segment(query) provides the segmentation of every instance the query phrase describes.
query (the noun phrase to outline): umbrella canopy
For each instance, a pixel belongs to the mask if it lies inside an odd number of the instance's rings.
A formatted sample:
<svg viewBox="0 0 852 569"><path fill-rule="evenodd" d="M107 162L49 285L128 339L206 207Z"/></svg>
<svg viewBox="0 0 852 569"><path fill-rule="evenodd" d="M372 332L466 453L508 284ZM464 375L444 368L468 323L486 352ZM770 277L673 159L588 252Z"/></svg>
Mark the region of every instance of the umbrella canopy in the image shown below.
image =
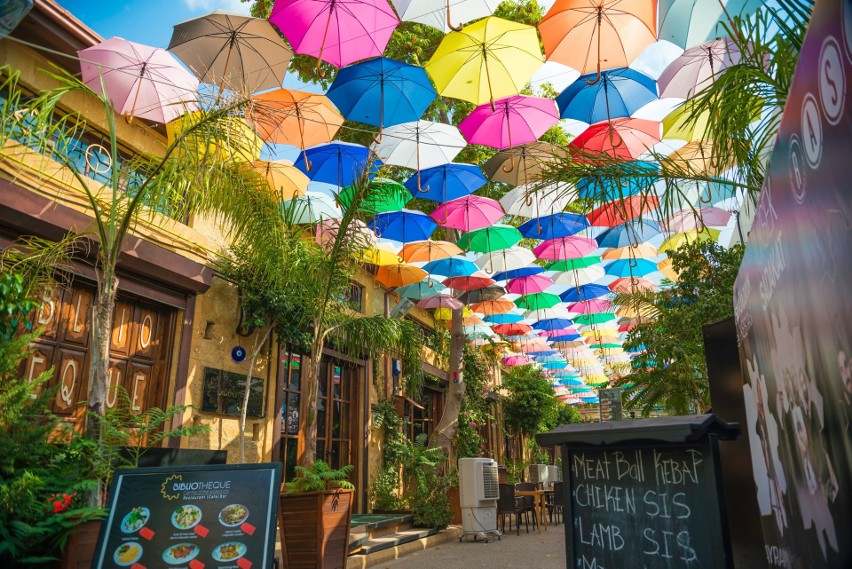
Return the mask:
<svg viewBox="0 0 852 569"><path fill-rule="evenodd" d="M506 286L508 292L517 294L526 295L533 293L543 292L554 283L549 277L539 274L537 275L531 275L510 280Z"/></svg>
<svg viewBox="0 0 852 569"><path fill-rule="evenodd" d="M585 154L602 153L618 159L629 160L635 159L661 140L660 133L660 123L643 119L625 118L621 118L610 121L606 121L592 125L569 143L571 148L582 150L584 154L576 153L575 160L583 162L589 162L595 159Z"/></svg>
<svg viewBox="0 0 852 569"><path fill-rule="evenodd" d="M453 310L462 308L463 304L458 300L446 295L440 294L422 299L417 302L417 306L424 309L436 309L441 308Z"/></svg>
<svg viewBox="0 0 852 569"><path fill-rule="evenodd" d="M462 254L462 250L452 242L442 241L425 240L421 241L408 243L402 248L400 255L404 261L409 263L422 262L429 262L455 256ZM432 271L426 270L431 273Z"/></svg>
<svg viewBox="0 0 852 569"><path fill-rule="evenodd" d="M736 16L746 16L764 4L764 0L727 0L723 2L716 0L659 0L660 25L658 38L672 43L685 49L728 34L720 23Z"/></svg>
<svg viewBox="0 0 852 569"><path fill-rule="evenodd" d="M496 224L492 226L475 230L461 237L456 243L465 250L486 253L502 249L506 249L520 242L522 236L516 228L511 226L500 224Z"/></svg>
<svg viewBox="0 0 852 569"><path fill-rule="evenodd" d="M602 258L605 260L630 259L647 258L656 257L659 253L657 248L647 243L640 243L637 245L629 245L611 249L603 253Z"/></svg>
<svg viewBox="0 0 852 569"><path fill-rule="evenodd" d="M398 211L392 211L376 214L368 224L378 237L395 240L405 243L412 241L420 241L428 239L437 226L429 216L419 211L402 209Z"/></svg>
<svg viewBox="0 0 852 569"><path fill-rule="evenodd" d="M247 114L259 135L267 142L296 146L302 149L331 141L343 123L343 118L326 96L301 91L285 89L277 89L253 96L250 110Z"/></svg>
<svg viewBox="0 0 852 569"><path fill-rule="evenodd" d="M491 285L487 287L468 291L462 294L459 298L465 305L474 305L488 301L495 301L507 293L504 288L496 285ZM478 312L489 313L484 310L477 310ZM511 304L514 309L514 304L510 303Z"/></svg>
<svg viewBox="0 0 852 569"><path fill-rule="evenodd" d="M362 177L371 159L371 154L369 149L363 146L344 142L336 141L331 143L318 145L307 149L297 158L294 165L306 174L311 180L336 185L340 187L350 186L357 180ZM378 161L373 161L373 167L378 167Z"/></svg>
<svg viewBox="0 0 852 569"><path fill-rule="evenodd" d="M520 314L512 313L494 313L486 315L483 321L494 324L502 324L519 322L524 319ZM494 301L497 302L509 302L507 301ZM475 311L473 307L470 308Z"/></svg>
<svg viewBox="0 0 852 569"><path fill-rule="evenodd" d="M430 216L441 226L454 228L466 232L491 226L505 215L498 201L474 195L468 195L444 203L436 208Z"/></svg>
<svg viewBox="0 0 852 569"><path fill-rule="evenodd" d="M290 200L284 201L282 205L282 212L287 220L291 223L296 225L317 223L325 219L340 219L343 214L337 207L332 199L324 194L313 192L306 192L305 194Z"/></svg>
<svg viewBox="0 0 852 569"><path fill-rule="evenodd" d="M478 105L519 94L543 62L536 28L492 16L485 18L446 35L430 59L424 66L434 82L439 93L444 96L465 100Z"/></svg>
<svg viewBox="0 0 852 569"><path fill-rule="evenodd" d="M267 20L217 11L210 14L175 25L168 49L173 53L195 73L201 81L237 90L251 92L280 87L293 53Z"/></svg>
<svg viewBox="0 0 852 569"><path fill-rule="evenodd" d="M667 67L658 78L658 83L661 97L671 97L689 99L714 81L719 73L728 67L739 63L741 56L739 49L734 41L728 37L701 44L687 50Z"/></svg>
<svg viewBox="0 0 852 569"><path fill-rule="evenodd" d="M578 287L583 285L592 283L605 276L604 267L597 265L578 269L560 272L553 275L554 283L566 284L574 287Z"/></svg>
<svg viewBox="0 0 852 569"><path fill-rule="evenodd" d="M399 263L395 265L384 265L379 267L375 276L376 281L388 288L393 288L402 287L422 281L426 276L426 272L415 266L403 263Z"/></svg>
<svg viewBox="0 0 852 569"><path fill-rule="evenodd" d="M361 255L365 255L372 250L376 240L375 236L371 230L360 220L352 220L347 229L347 233L344 238L350 243L366 247L362 251ZM324 246L329 251L340 230L340 220L328 218L323 220L317 224L316 233L316 239L318 244ZM393 250L388 253L395 264L400 260ZM382 249L376 249L384 253L388 252Z"/></svg>
<svg viewBox="0 0 852 569"><path fill-rule="evenodd" d="M549 264L547 269L554 271L569 271L581 269L601 264L601 257L594 255L575 259L563 260L559 260Z"/></svg>
<svg viewBox="0 0 852 569"><path fill-rule="evenodd" d="M310 180L298 169L290 161L284 160L271 161L257 160L250 163L251 168L265 179L280 202L305 194Z"/></svg>
<svg viewBox="0 0 852 569"><path fill-rule="evenodd" d="M710 117L709 111L704 111L695 116L691 103L688 101L676 108L663 119L663 137L667 139L677 139L689 142L696 140L703 140Z"/></svg>
<svg viewBox="0 0 852 569"><path fill-rule="evenodd" d="M500 202L507 214L522 217L535 218L546 215L561 212L576 195L571 187L555 186L540 189L533 191L529 186L518 186L504 195L500 200Z"/></svg>
<svg viewBox="0 0 852 569"><path fill-rule="evenodd" d="M536 142L508 148L493 155L483 166L483 171L492 181L506 183L515 186L528 184L535 181L541 174L546 165L566 157L568 153L562 148L545 142Z"/></svg>
<svg viewBox="0 0 852 569"><path fill-rule="evenodd" d="M538 25L541 34L547 60L559 62L578 70L582 74L597 70L627 67L642 51L656 40L656 7L654 3L643 0L557 0Z"/></svg>
<svg viewBox="0 0 852 569"><path fill-rule="evenodd" d="M482 145L502 149L537 141L547 130L558 122L559 114L552 99L520 95L510 97L479 106L458 125L460 130L469 143Z"/></svg>
<svg viewBox="0 0 852 569"><path fill-rule="evenodd" d="M242 117L230 116L217 119L200 128L195 128L199 123L208 119L203 110L182 115L182 116L166 124L167 142L172 146L182 134L182 139L176 150L177 153L195 153L201 161L212 159L229 162L252 162L258 160L261 152L262 142ZM210 136L211 129L215 132L215 136Z"/></svg>
<svg viewBox="0 0 852 569"><path fill-rule="evenodd" d="M419 120L427 108L437 95L423 68L382 57L380 57L342 68L327 91L327 95L348 120L369 124L381 128L388 126Z"/></svg>
<svg viewBox="0 0 852 569"><path fill-rule="evenodd" d="M570 312L574 312L582 314L605 312L613 307L613 303L609 300L597 298L599 299L593 299L576 302L571 304L567 307Z"/></svg>
<svg viewBox="0 0 852 569"><path fill-rule="evenodd" d="M445 307L438 307L433 314L433 317L437 320L450 321L452 318L452 311L453 309ZM462 305L462 309L463 325L470 325L474 323L467 320L473 316L472 311ZM478 323L483 323L480 319Z"/></svg>
<svg viewBox="0 0 852 569"><path fill-rule="evenodd" d="M525 319L535 321L557 319L570 320L571 314L561 305L554 305L553 307L527 311L524 313ZM563 328L571 325L570 323L562 327ZM555 330L560 328L554 328Z"/></svg>
<svg viewBox="0 0 852 569"><path fill-rule="evenodd" d="M468 195L487 183L487 179L483 175L479 167L471 164L449 163L422 170L414 175L405 182L405 187L416 197L441 203Z"/></svg>
<svg viewBox="0 0 852 569"><path fill-rule="evenodd" d="M734 156L722 156L711 141L700 140L687 143L668 157L670 162L700 176L718 176L723 172L735 166Z"/></svg>
<svg viewBox="0 0 852 569"><path fill-rule="evenodd" d="M446 287L458 290L468 290L481 289L494 284L496 282L483 275L472 274L474 275L465 276L449 277L442 282Z"/></svg>
<svg viewBox="0 0 852 569"><path fill-rule="evenodd" d="M392 265L397 265L402 261L391 245L383 243L378 243L362 251L360 258L361 262L372 264L379 266Z"/></svg>
<svg viewBox="0 0 852 569"><path fill-rule="evenodd" d="M605 270L606 274L618 277L627 277L631 278L644 276L657 270L656 263L645 259L635 259L631 260L617 260L607 264Z"/></svg>
<svg viewBox="0 0 852 569"><path fill-rule="evenodd" d="M197 111L197 91L199 82L192 74L188 73L172 55L165 50L136 43L117 37L113 37L98 44L77 52L80 61L82 82L98 94L103 89L118 113L130 119L135 116L161 123L169 122L186 112Z"/></svg>
<svg viewBox="0 0 852 569"><path fill-rule="evenodd" d="M456 25L491 15L499 4L501 0L453 0L449 2L445 0L390 0L402 20L422 23L441 30L445 33L458 29Z"/></svg>
<svg viewBox="0 0 852 569"><path fill-rule="evenodd" d="M540 292L538 293L528 294L520 297L514 301L516 306L525 310L538 310L547 308L551 308L561 303L561 300L559 296L551 293Z"/></svg>
<svg viewBox="0 0 852 569"><path fill-rule="evenodd" d="M466 146L466 142L456 127L448 124L421 120L395 125L384 129L381 141L374 143L373 149L384 163L418 170L437 166L451 162L460 151Z"/></svg>
<svg viewBox="0 0 852 569"><path fill-rule="evenodd" d="M534 323L532 327L538 330L557 330L569 327L573 324L572 320L563 318L554 318L550 319L540 320Z"/></svg>
<svg viewBox="0 0 852 569"><path fill-rule="evenodd" d="M696 229L700 229L705 226L720 227L726 226L732 215L730 212L714 207L704 207L696 210L690 209L686 209L678 211L668 218L665 224L667 231L675 233Z"/></svg>
<svg viewBox="0 0 852 569"><path fill-rule="evenodd" d="M608 227L620 225L650 212L659 207L659 200L655 196L637 195L626 199L610 202L594 210L586 216L592 226L606 226Z"/></svg>
<svg viewBox="0 0 852 569"><path fill-rule="evenodd" d="M276 0L269 19L285 36L296 53L309 55L338 67L342 67L356 61L381 55L399 21L396 14L386 0Z"/></svg>
<svg viewBox="0 0 852 569"><path fill-rule="evenodd" d="M597 248L597 244L593 239L575 235L571 236L552 239L543 242L533 250L534 254L540 259L548 259L552 260L563 259L571 259L581 257L589 253Z"/></svg>
<svg viewBox="0 0 852 569"><path fill-rule="evenodd" d="M398 288L395 292L402 297L414 300L418 300L438 295L446 289L441 283L430 278L424 281L415 283L402 287Z"/></svg>
<svg viewBox="0 0 852 569"><path fill-rule="evenodd" d="M717 241L720 233L719 230L706 227L699 229L693 229L673 235L665 240L660 247L660 252L666 252L676 250L686 243L702 242Z"/></svg>
<svg viewBox="0 0 852 569"><path fill-rule="evenodd" d="M582 76L563 91L556 98L561 118L578 120L590 124L622 117L628 117L648 103L657 99L657 86L653 79L633 69L624 67L602 72L599 81L593 82L595 74Z"/></svg>
<svg viewBox="0 0 852 569"><path fill-rule="evenodd" d="M429 273L450 277L471 275L477 271L477 266L473 263L465 259L454 257L449 257L431 261L424 265L422 268Z"/></svg>
<svg viewBox="0 0 852 569"><path fill-rule="evenodd" d="M679 274L674 268L672 259L668 257L659 262L657 266L659 271L669 280L673 282L677 282L679 278Z"/></svg>
<svg viewBox="0 0 852 569"><path fill-rule="evenodd" d="M527 266L517 269L512 269L493 274L493 278L497 281L509 280L522 277L539 274L545 272L544 268L537 266Z"/></svg>
<svg viewBox="0 0 852 569"><path fill-rule="evenodd" d="M660 178L660 168L658 164L642 160L634 160L620 164L621 173L617 176L611 176L604 174L581 179L577 184L578 193L580 197L589 198L595 201L611 201L625 198L649 190Z"/></svg>
<svg viewBox="0 0 852 569"><path fill-rule="evenodd" d="M649 219L642 219L641 223L634 221L622 223L603 232L595 238L600 247L619 248L646 242L660 234L661 229L657 222Z"/></svg>
<svg viewBox="0 0 852 569"><path fill-rule="evenodd" d="M499 298L474 302L470 306L472 311L488 315L505 315L516 307L511 301Z"/></svg>
<svg viewBox="0 0 852 569"><path fill-rule="evenodd" d="M612 322L616 320L616 315L612 313L593 313L591 314L585 314L578 316L574 319L577 324L587 326L592 325L603 324L608 322Z"/></svg>
<svg viewBox="0 0 852 569"><path fill-rule="evenodd" d="M587 284L572 288L571 288L560 294L560 297L563 302L577 302L601 297L610 294L611 290L607 286L596 284Z"/></svg>
<svg viewBox="0 0 852 569"><path fill-rule="evenodd" d="M494 333L495 332L502 335L519 335L524 334L532 330L530 325L518 322L520 323L511 323L497 324L493 326Z"/></svg>
<svg viewBox="0 0 852 569"><path fill-rule="evenodd" d="M545 240L571 236L590 226L584 215L563 212L532 219L519 226L519 230L523 236L534 239Z"/></svg>
<svg viewBox="0 0 852 569"><path fill-rule="evenodd" d="M532 363L531 359L525 355L519 354L505 357L502 361L503 364L510 367L514 366L525 365Z"/></svg>
<svg viewBox="0 0 852 569"><path fill-rule="evenodd" d="M375 214L401 210L412 198L408 191L399 183L391 179L377 177L370 181L367 199L363 198L358 210L366 214ZM337 198L343 209L348 209L355 198L356 187L348 186L339 192Z"/></svg>
<svg viewBox="0 0 852 569"><path fill-rule="evenodd" d="M612 292L628 294L637 291L654 291L658 288L653 281L644 277L637 277L633 278L623 277L615 280L607 286Z"/></svg>

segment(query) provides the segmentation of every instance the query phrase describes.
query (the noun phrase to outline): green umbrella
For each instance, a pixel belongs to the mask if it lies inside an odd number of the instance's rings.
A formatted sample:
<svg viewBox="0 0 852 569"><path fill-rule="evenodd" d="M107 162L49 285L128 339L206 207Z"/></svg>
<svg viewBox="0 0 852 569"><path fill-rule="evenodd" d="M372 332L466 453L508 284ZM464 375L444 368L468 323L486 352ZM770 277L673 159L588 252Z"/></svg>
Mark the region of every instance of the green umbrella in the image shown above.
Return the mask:
<svg viewBox="0 0 852 569"><path fill-rule="evenodd" d="M529 294L519 297L514 301L515 305L522 309L531 310L537 310L547 308L552 308L561 302L560 296L550 293L541 292L539 293Z"/></svg>
<svg viewBox="0 0 852 569"><path fill-rule="evenodd" d="M601 264L601 256L589 256L568 260L559 260L548 265L548 270L555 271L569 271L588 267Z"/></svg>
<svg viewBox="0 0 852 569"><path fill-rule="evenodd" d="M401 210L412 198L411 193L401 184L391 179L383 178L375 178L370 183L367 197L362 204L360 210L366 214L374 214ZM344 209L348 209L353 202L355 190L354 186L347 186L339 193L338 200Z"/></svg>
<svg viewBox="0 0 852 569"><path fill-rule="evenodd" d="M584 325L600 324L616 320L616 315L612 313L593 313L576 316L573 320L575 324Z"/></svg>
<svg viewBox="0 0 852 569"><path fill-rule="evenodd" d="M612 343L596 343L589 346L592 349L597 349L618 348L622 348L622 344Z"/></svg>
<svg viewBox="0 0 852 569"><path fill-rule="evenodd" d="M466 234L456 242L464 250L485 253L509 248L521 241L522 236L518 229L511 226L500 224L495 224L494 226L478 229Z"/></svg>
<svg viewBox="0 0 852 569"><path fill-rule="evenodd" d="M437 295L446 288L446 287L439 282L433 279L427 279L423 281L407 285L396 289L396 293L403 297L415 300L419 300Z"/></svg>

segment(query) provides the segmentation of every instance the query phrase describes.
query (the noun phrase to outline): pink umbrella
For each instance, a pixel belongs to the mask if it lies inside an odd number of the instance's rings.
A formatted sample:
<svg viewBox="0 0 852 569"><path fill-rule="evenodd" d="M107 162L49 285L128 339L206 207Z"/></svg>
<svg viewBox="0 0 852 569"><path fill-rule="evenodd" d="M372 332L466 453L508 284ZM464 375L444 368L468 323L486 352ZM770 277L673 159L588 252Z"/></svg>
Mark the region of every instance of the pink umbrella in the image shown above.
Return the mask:
<svg viewBox="0 0 852 569"><path fill-rule="evenodd" d="M547 130L559 121L559 113L555 101L551 99L520 95L516 95L487 104L480 105L459 124L459 128L469 143L483 145L501 149L537 141Z"/></svg>
<svg viewBox="0 0 852 569"><path fill-rule="evenodd" d="M532 360L528 357L524 355L512 355L502 359L503 364L507 366L513 366L524 365L532 363Z"/></svg>
<svg viewBox="0 0 852 569"><path fill-rule="evenodd" d="M582 301L570 304L567 308L571 312L584 314L604 312L612 308L613 304L611 301L599 298L590 300Z"/></svg>
<svg viewBox="0 0 852 569"><path fill-rule="evenodd" d="M536 274L513 279L508 282L506 287L508 292L523 295L545 291L553 282L550 278L540 274Z"/></svg>
<svg viewBox="0 0 852 569"><path fill-rule="evenodd" d="M453 228L467 232L492 226L504 216L503 210L499 203L495 200L474 195L469 195L446 202L437 207L430 216L440 225Z"/></svg>
<svg viewBox="0 0 852 569"><path fill-rule="evenodd" d="M544 241L533 250L537 258L541 259L556 260L565 260L583 257L597 248L598 246L595 240L590 238L573 235Z"/></svg>
<svg viewBox="0 0 852 569"><path fill-rule="evenodd" d="M356 219L352 223L348 228L347 233L347 238L353 242L366 247L373 246L376 242L376 237L372 230L363 222ZM339 231L340 221L335 219L325 219L316 227L316 239L318 244L330 248L336 238Z"/></svg>
<svg viewBox="0 0 852 569"><path fill-rule="evenodd" d="M722 209L714 207L707 207L696 210L688 209L681 210L673 214L664 225L667 231L674 233L678 233L696 229L700 230L706 227L722 227L726 226L732 214Z"/></svg>
<svg viewBox="0 0 852 569"><path fill-rule="evenodd" d="M458 300L448 296L441 294L422 299L417 302L417 306L424 309L435 309L439 308L456 309L461 309L464 305Z"/></svg>
<svg viewBox="0 0 852 569"><path fill-rule="evenodd" d="M600 153L607 154L614 158L629 160L635 159L661 140L661 123L642 119L626 118L620 118L614 120L595 123L570 142L569 147L575 150L580 149L584 153L589 154ZM583 162L594 161L590 157L575 151L573 159Z"/></svg>
<svg viewBox="0 0 852 569"><path fill-rule="evenodd" d="M723 70L732 65L739 63L741 56L738 46L731 38L724 38L699 45L687 50L667 67L659 77L658 82L660 97L691 98L699 91L712 83Z"/></svg>
<svg viewBox="0 0 852 569"><path fill-rule="evenodd" d="M557 337L567 335L578 335L579 333L577 330L571 327L566 328L553 330L548 330L542 331L544 336L551 337Z"/></svg>
<svg viewBox="0 0 852 569"><path fill-rule="evenodd" d="M269 20L280 29L297 54L306 54L340 67L359 60L381 55L399 21L398 17L386 0L276 0Z"/></svg>
<svg viewBox="0 0 852 569"><path fill-rule="evenodd" d="M523 352L528 353L536 353L545 351L549 351L551 348L548 344L537 341L535 342L530 342L524 343L521 347Z"/></svg>
<svg viewBox="0 0 852 569"><path fill-rule="evenodd" d="M118 113L131 119L135 116L166 124L184 113L197 110L197 92L199 81L191 74L168 52L162 49L136 43L118 37L114 37L78 52L83 82L97 93L101 92L101 77L107 95Z"/></svg>

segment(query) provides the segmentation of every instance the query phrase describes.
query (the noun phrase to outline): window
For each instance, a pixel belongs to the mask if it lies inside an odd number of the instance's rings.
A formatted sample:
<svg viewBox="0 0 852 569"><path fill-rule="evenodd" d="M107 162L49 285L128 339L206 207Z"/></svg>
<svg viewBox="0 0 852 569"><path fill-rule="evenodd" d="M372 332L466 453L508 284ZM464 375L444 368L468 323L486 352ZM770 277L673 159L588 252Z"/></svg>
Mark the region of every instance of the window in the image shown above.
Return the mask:
<svg viewBox="0 0 852 569"><path fill-rule="evenodd" d="M412 442L419 434L424 433L431 436L443 410L443 392L425 385L420 398L415 401L405 397L403 409L403 418L407 420L406 434Z"/></svg>
<svg viewBox="0 0 852 569"><path fill-rule="evenodd" d="M244 396L245 384L247 376L214 368L205 368L204 375L202 411L239 416ZM264 380L253 376L246 416L259 418L264 416Z"/></svg>
<svg viewBox="0 0 852 569"><path fill-rule="evenodd" d="M280 455L284 465L284 480L292 479L295 475L295 467L297 463L297 452L300 412L300 401L302 356L298 354L288 353L284 363L286 367L285 378L282 396L281 449Z"/></svg>
<svg viewBox="0 0 852 569"><path fill-rule="evenodd" d="M354 311L363 313L363 299L364 287L357 283L350 283L349 287L344 292L340 301L347 305L351 309Z"/></svg>

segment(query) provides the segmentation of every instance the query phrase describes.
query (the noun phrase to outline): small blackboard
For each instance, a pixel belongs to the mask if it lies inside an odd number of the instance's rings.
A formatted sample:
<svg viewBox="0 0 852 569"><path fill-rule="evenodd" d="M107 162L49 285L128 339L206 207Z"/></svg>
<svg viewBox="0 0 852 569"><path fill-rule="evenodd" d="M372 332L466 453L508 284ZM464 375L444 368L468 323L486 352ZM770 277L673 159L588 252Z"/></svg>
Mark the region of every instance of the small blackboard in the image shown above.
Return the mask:
<svg viewBox="0 0 852 569"><path fill-rule="evenodd" d="M101 527L92 567L146 569L169 567L196 569L228 568L251 569L269 569L273 564L277 510L281 477L281 463L247 465L213 465L122 470L116 472L109 494L108 515Z"/></svg>
<svg viewBox="0 0 852 569"><path fill-rule="evenodd" d="M614 569L628 567L659 568L729 567L726 541L720 530L720 506L715 473L716 463L714 448L708 441L689 445L660 445L656 448L631 446L571 448L563 457L563 470L569 474L569 484L565 484L566 526L568 541L568 566L580 569Z"/></svg>

